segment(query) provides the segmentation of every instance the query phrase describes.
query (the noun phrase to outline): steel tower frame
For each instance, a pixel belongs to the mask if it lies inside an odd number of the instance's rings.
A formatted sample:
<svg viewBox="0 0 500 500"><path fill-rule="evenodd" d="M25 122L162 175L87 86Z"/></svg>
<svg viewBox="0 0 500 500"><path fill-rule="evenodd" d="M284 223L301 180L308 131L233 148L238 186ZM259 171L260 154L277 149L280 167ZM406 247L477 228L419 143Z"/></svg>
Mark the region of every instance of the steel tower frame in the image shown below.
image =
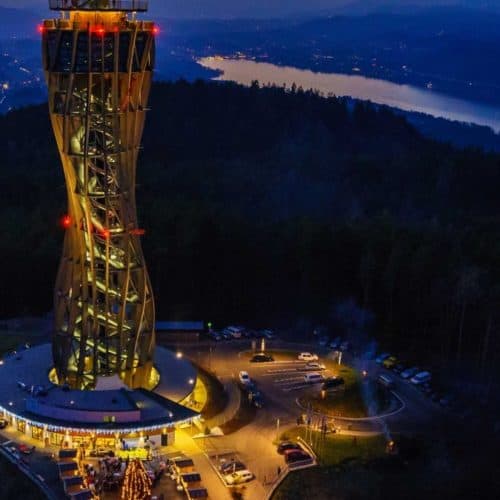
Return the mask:
<svg viewBox="0 0 500 500"><path fill-rule="evenodd" d="M156 26L152 22L136 20L135 12L147 10L147 1L77 0L49 0L50 9L61 11L61 18L44 21L42 27L43 62L49 93L49 113L65 176L69 211L63 222L66 227L63 254L57 276L54 298L53 360L59 382L81 389L93 389L99 377L117 374L130 388L147 387L152 373L155 338L155 315L153 294L140 243L141 230L137 223L135 189L137 160L144 124L154 64Z"/></svg>

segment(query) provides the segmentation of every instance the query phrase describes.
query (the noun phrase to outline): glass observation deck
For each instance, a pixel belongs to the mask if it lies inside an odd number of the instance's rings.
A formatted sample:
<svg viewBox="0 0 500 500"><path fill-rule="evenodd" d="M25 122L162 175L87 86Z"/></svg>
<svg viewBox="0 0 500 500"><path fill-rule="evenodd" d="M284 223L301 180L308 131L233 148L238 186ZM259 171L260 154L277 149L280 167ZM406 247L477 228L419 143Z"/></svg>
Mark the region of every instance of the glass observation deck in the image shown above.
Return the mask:
<svg viewBox="0 0 500 500"><path fill-rule="evenodd" d="M66 11L99 11L122 12L144 12L148 10L148 0L49 0L49 7L51 10Z"/></svg>

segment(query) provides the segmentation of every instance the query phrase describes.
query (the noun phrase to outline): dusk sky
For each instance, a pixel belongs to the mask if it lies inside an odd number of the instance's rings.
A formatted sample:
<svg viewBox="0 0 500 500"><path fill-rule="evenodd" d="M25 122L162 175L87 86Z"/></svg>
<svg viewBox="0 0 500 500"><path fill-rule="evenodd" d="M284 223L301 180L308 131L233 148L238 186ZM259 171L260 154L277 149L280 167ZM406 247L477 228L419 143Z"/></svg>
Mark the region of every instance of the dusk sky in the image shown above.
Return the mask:
<svg viewBox="0 0 500 500"><path fill-rule="evenodd" d="M500 6L500 0L286 0L155 0L150 0L150 9L152 14L158 14L170 17L228 17L279 16L297 13L306 13L325 12L352 5L356 10L389 5L398 7L411 5L430 6L453 4L459 4L472 7L483 6ZM9 7L26 7L42 9L48 4L48 0L0 0L0 6Z"/></svg>

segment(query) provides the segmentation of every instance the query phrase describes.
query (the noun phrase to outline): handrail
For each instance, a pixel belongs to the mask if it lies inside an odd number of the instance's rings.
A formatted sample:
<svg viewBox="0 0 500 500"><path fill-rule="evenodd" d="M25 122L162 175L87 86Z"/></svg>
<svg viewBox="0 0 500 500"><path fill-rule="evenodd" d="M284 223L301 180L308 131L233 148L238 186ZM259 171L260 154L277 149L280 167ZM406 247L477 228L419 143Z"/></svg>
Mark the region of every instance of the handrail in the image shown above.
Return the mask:
<svg viewBox="0 0 500 500"><path fill-rule="evenodd" d="M144 12L148 10L148 0L49 0L49 6L50 10L68 11L86 10L95 11L112 11L135 12Z"/></svg>

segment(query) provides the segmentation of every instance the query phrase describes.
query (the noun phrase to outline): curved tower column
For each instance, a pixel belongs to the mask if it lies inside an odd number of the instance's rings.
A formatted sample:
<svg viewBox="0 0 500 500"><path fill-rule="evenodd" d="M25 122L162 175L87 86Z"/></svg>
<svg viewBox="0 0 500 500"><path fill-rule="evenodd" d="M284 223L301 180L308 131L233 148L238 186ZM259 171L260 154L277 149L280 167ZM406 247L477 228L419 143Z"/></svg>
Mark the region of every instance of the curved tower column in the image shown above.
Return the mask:
<svg viewBox="0 0 500 500"><path fill-rule="evenodd" d="M147 10L147 1L81 1L49 0L51 8L61 11L61 19L44 21L42 28L44 66L49 92L49 111L66 181L69 208L63 254L57 278L54 297L55 317L53 340L53 358L59 381L75 388L93 388L99 376L118 375L130 387L146 387L151 372L155 342L154 323L154 301L140 242L141 231L137 223L135 192L136 165L143 129L154 64L155 28L153 23L135 20L135 10Z"/></svg>

